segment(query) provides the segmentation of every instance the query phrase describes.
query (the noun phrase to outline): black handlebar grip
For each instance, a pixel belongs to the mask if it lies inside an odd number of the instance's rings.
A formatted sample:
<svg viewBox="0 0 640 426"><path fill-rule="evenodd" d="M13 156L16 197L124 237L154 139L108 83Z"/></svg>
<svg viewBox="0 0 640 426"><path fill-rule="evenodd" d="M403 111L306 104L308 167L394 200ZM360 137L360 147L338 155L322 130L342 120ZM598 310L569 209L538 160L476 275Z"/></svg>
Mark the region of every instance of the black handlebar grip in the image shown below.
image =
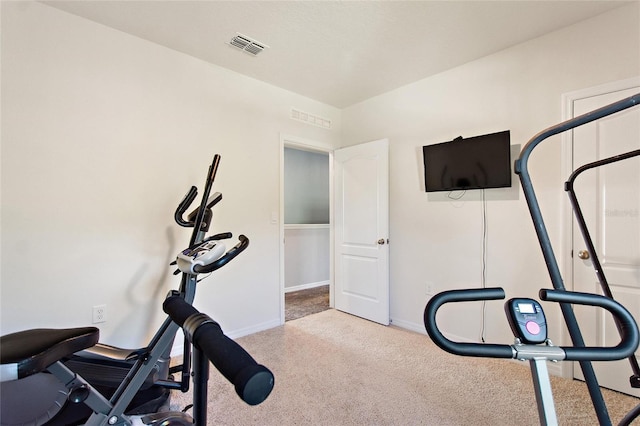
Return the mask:
<svg viewBox="0 0 640 426"><path fill-rule="evenodd" d="M258 405L267 398L274 386L274 377L270 370L259 364L238 344L226 336L216 322L206 315L199 312L191 305L178 296L171 296L164 301L163 310L185 331L185 335L196 348L200 349L224 377L232 383L241 399L250 405Z"/></svg>
<svg viewBox="0 0 640 426"><path fill-rule="evenodd" d="M639 344L639 332L637 323L627 309L614 300L597 294L563 291L547 289L540 289L539 296L542 300L555 302L602 307L612 314L620 326L621 340L617 346L613 347L562 347L566 354L566 360L581 361L587 360L594 361L606 361L617 360L627 358L634 354Z"/></svg>
<svg viewBox="0 0 640 426"><path fill-rule="evenodd" d="M437 326L435 317L438 309L444 304L453 302L474 301L505 299L505 294L503 288L488 288L484 289L451 290L440 293L431 298L425 308L424 315L424 322L426 330L428 334L436 345L448 352L457 355L479 357L506 358L513 358L515 354L511 346L507 345L491 344L466 343L454 342L446 338L440 331Z"/></svg>
<svg viewBox="0 0 640 426"><path fill-rule="evenodd" d="M249 239L245 235L241 235L237 238L239 239L239 243L237 244L224 255L215 261L210 264L206 265L195 265L193 269L195 273L209 273L214 271L220 268L228 263L249 246Z"/></svg>
<svg viewBox="0 0 640 426"><path fill-rule="evenodd" d="M228 239L233 237L233 234L230 232L222 232L224 233L219 233L209 237L204 240L203 241L203 242L207 241L216 240Z"/></svg>
<svg viewBox="0 0 640 426"><path fill-rule="evenodd" d="M179 204L174 214L174 218L177 223L181 226L185 227L189 227L193 226L193 223L183 219L184 214L194 200L197 195L197 188L194 186L192 186L181 202Z"/></svg>

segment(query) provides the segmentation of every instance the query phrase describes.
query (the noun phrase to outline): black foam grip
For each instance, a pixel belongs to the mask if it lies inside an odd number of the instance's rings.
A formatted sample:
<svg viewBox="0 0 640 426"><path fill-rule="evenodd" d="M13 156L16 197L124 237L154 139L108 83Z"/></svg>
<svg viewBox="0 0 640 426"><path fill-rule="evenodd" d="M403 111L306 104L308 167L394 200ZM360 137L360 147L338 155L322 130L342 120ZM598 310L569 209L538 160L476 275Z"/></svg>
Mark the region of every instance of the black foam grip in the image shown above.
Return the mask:
<svg viewBox="0 0 640 426"><path fill-rule="evenodd" d="M172 320L185 329L185 334L196 348L202 351L223 376L233 384L237 393L243 401L251 405L257 405L264 401L270 393L274 385L274 377L270 370L259 364L238 344L226 336L218 324L205 315L198 312L194 307L187 303L180 297L173 296L166 299L163 306L164 311L170 316Z"/></svg>
<svg viewBox="0 0 640 426"><path fill-rule="evenodd" d="M503 299L505 295L503 288L487 288L485 289L451 290L440 293L431 298L425 308L424 315L424 323L427 332L435 344L444 350L450 353L463 356L503 358L514 358L514 352L510 345L467 343L455 342L448 339L438 329L435 317L438 309L446 303L456 302L488 300Z"/></svg>
<svg viewBox="0 0 640 426"><path fill-rule="evenodd" d="M190 222L183 219L183 215L191 204L197 195L197 188L193 185L179 204L174 214L174 219L180 226L187 227L193 226L193 223Z"/></svg>
<svg viewBox="0 0 640 426"><path fill-rule="evenodd" d="M581 361L589 360L592 361L607 361L623 359L632 355L638 347L640 337L637 324L629 311L616 301L610 298L595 294L545 289L541 289L539 295L542 300L563 303L576 304L601 307L609 311L614 317L618 323L621 336L621 341L616 347L562 347L566 354L566 360Z"/></svg>
<svg viewBox="0 0 640 426"><path fill-rule="evenodd" d="M163 304L163 309L175 323L181 327L183 326L188 317L198 312L196 308L184 301L183 297L177 296L169 296Z"/></svg>
<svg viewBox="0 0 640 426"><path fill-rule="evenodd" d="M233 234L230 232L222 232L224 233L219 233L214 235L207 238L202 242L207 241L216 240L229 239L233 237Z"/></svg>

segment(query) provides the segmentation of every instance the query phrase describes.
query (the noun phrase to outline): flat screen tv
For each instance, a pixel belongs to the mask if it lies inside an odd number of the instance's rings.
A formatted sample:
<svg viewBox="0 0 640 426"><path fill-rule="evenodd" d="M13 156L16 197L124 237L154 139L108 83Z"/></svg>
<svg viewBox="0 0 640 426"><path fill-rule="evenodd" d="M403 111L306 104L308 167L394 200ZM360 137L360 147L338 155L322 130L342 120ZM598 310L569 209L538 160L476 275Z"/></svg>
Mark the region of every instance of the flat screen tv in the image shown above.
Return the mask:
<svg viewBox="0 0 640 426"><path fill-rule="evenodd" d="M495 133L467 138L458 137L452 141L423 146L424 172L425 186L426 192L466 190L489 188L511 187L510 134L509 130Z"/></svg>

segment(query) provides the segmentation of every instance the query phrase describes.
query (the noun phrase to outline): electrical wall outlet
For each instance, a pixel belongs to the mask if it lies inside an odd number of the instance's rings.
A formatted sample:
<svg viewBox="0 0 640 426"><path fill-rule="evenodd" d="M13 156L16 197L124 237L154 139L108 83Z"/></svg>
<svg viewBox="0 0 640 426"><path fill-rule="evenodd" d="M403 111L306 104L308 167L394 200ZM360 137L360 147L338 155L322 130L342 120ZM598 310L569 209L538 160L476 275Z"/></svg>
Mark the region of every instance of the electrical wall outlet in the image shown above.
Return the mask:
<svg viewBox="0 0 640 426"><path fill-rule="evenodd" d="M101 304L103 305L99 305L93 306L93 324L106 322L107 318L107 314L106 309L107 308L106 304Z"/></svg>

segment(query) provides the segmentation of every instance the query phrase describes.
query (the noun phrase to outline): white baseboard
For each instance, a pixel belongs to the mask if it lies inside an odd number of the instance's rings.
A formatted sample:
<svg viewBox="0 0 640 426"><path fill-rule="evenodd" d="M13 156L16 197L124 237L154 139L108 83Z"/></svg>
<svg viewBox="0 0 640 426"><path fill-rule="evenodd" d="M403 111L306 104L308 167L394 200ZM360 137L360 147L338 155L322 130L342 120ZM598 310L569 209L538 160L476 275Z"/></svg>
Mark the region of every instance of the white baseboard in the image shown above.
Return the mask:
<svg viewBox="0 0 640 426"><path fill-rule="evenodd" d="M391 318L391 324L398 327L426 335L426 330L423 324L420 324L408 321L396 319Z"/></svg>
<svg viewBox="0 0 640 426"><path fill-rule="evenodd" d="M290 287L286 287L284 291L286 293L288 293L296 291L309 289L327 285L331 284L329 280L325 280L327 281L324 281L309 283L299 285Z"/></svg>
<svg viewBox="0 0 640 426"><path fill-rule="evenodd" d="M262 331L277 327L281 325L280 318L275 319L262 323L258 324L248 327L242 329L234 330L229 332L225 332L225 335L232 339L235 339L252 334Z"/></svg>

